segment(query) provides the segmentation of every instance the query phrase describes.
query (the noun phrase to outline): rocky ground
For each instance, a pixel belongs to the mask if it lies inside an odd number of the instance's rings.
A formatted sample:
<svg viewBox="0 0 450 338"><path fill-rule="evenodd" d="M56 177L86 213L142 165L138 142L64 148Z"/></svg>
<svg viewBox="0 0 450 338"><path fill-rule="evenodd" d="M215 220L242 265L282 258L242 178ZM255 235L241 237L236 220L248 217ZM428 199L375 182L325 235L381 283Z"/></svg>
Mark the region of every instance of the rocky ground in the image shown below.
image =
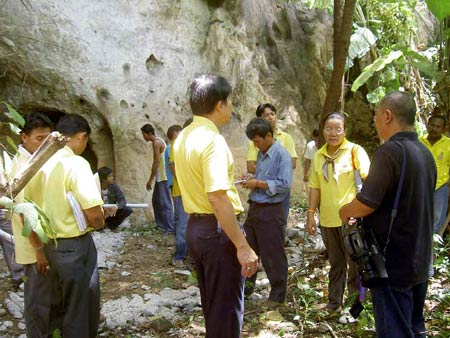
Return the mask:
<svg viewBox="0 0 450 338"><path fill-rule="evenodd" d="M163 235L151 226L133 225L115 233L106 230L95 234L99 257L102 303L100 337L204 337L204 328L199 294L195 279L188 269L175 268L170 263L174 248L173 238ZM268 281L263 271L258 273L257 292L247 302L242 337L375 337L369 301L356 324L341 324L338 317L330 318L324 309L327 297L327 266L323 253L323 246L320 240L306 235L304 229L304 212L299 208L292 208L286 241L289 264L289 293L286 305L274 307L267 302ZM433 278L426 307L427 322L429 336L450 337L450 305L448 248L443 247L439 257L438 274ZM13 291L4 261L0 261L0 337L24 337L23 304L23 290Z"/></svg>

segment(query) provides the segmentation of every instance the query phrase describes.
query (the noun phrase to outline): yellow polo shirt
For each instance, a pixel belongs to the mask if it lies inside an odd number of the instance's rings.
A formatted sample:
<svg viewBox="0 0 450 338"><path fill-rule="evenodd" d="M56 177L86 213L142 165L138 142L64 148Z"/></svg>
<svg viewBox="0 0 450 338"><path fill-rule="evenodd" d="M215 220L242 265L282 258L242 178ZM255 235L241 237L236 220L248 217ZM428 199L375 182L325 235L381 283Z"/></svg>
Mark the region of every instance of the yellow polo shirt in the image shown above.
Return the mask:
<svg viewBox="0 0 450 338"><path fill-rule="evenodd" d="M83 210L102 205L103 201L88 162L80 156L75 155L71 148L66 146L51 157L41 169L36 176L41 185L42 197L42 202L41 207L49 219L52 227L56 234L47 234L51 238L71 238L80 236L94 229L89 227L82 233L79 229L71 207L68 201L67 193L71 191Z"/></svg>
<svg viewBox="0 0 450 338"><path fill-rule="evenodd" d="M288 134L278 129L276 129L275 134L275 139L279 141L284 148L288 151L292 158L298 158L295 148L295 144L292 137ZM257 156L259 149L255 147L254 143L250 140L248 144L247 154L246 159L246 161L257 161Z"/></svg>
<svg viewBox="0 0 450 338"><path fill-rule="evenodd" d="M183 201L184 208L187 213L195 213L214 214L213 208L208 200L207 193L221 190L225 190L234 208L236 214L241 213L244 209L242 205L236 188L234 184L234 163L232 154L224 138L219 132L216 126L207 118L199 116L194 116L193 122L178 135L174 145L174 158L176 166L177 178Z"/></svg>
<svg viewBox="0 0 450 338"><path fill-rule="evenodd" d="M172 189L172 197L176 197L181 196L181 194L176 176L174 175L172 175L173 180ZM173 150L174 146L170 147L169 158L169 165L174 163L174 152Z"/></svg>
<svg viewBox="0 0 450 338"><path fill-rule="evenodd" d="M326 181L322 171L323 166L325 162L325 157L330 157L327 153L326 144L317 151L314 158L313 165L309 182L309 187L312 188L320 189L320 225L326 227L338 227L343 224L339 216L339 209L344 205L352 201L356 196L356 189L354 171L354 167L352 163L352 151L356 169L359 169L361 177L364 179L368 174L370 165L370 161L366 152L362 147L344 139L339 149L343 149L343 151L335 160L335 167L337 182L334 176L331 163L327 165L329 179Z"/></svg>
<svg viewBox="0 0 450 338"><path fill-rule="evenodd" d="M11 220L15 244L15 261L20 264L33 264L37 261L34 247L30 244L29 238L22 235L23 225L22 218L17 214L13 214ZM23 147L19 145L18 152L14 158L13 161L11 176L12 177L26 165L31 156L31 154ZM33 177L20 193L15 197L15 204L23 203L25 198L31 199L30 192L35 189L39 189L39 185L35 186L36 179ZM40 224L36 224L40 231L42 231Z"/></svg>
<svg viewBox="0 0 450 338"><path fill-rule="evenodd" d="M428 134L423 136L418 139L429 149L432 154L436 164L437 171L437 175L436 190L444 185L448 183L449 179L450 161L450 138L443 135L435 144L431 145L427 138Z"/></svg>

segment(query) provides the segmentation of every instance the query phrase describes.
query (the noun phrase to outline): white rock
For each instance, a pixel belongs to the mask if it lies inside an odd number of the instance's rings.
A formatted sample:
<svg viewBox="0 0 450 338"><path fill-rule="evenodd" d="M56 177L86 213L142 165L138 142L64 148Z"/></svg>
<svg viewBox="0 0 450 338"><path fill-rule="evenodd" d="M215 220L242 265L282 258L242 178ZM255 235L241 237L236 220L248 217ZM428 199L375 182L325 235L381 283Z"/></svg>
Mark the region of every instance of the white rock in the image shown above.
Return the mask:
<svg viewBox="0 0 450 338"><path fill-rule="evenodd" d="M131 273L126 271L122 271L121 273L121 277L122 276L126 277L131 275Z"/></svg>

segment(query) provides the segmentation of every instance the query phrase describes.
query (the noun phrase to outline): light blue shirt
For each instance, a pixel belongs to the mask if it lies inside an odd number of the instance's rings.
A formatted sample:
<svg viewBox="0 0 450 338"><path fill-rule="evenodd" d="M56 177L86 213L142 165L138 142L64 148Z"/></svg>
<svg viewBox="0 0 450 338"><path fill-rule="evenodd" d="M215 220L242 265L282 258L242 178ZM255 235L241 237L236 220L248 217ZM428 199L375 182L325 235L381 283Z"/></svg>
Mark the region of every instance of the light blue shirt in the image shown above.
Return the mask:
<svg viewBox="0 0 450 338"><path fill-rule="evenodd" d="M170 155L170 149L172 145L171 144L167 144L164 154L166 166L165 168L167 179L167 183L170 188L173 184L173 181L172 172L171 172L169 163L170 163L169 159Z"/></svg>
<svg viewBox="0 0 450 338"><path fill-rule="evenodd" d="M284 201L290 190L293 170L292 167L292 160L291 156L278 140L269 149L264 155L260 150L258 153L256 167L255 178L259 180L267 182L268 189L256 189L252 190L249 196L250 200L257 203L278 203Z"/></svg>

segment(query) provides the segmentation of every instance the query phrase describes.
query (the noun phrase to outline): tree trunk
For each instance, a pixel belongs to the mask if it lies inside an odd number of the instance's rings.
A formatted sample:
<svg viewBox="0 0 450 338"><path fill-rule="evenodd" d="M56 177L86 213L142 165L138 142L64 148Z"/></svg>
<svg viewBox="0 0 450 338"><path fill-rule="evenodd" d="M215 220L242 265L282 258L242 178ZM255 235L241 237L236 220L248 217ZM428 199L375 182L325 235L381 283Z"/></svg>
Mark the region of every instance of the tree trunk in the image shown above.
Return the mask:
<svg viewBox="0 0 450 338"><path fill-rule="evenodd" d="M322 112L322 116L334 111L342 111L344 106L343 93L343 83L346 60L348 56L348 51L352 30L353 18L356 2L356 0L334 0L334 12L333 63L333 69L327 92L325 101Z"/></svg>

